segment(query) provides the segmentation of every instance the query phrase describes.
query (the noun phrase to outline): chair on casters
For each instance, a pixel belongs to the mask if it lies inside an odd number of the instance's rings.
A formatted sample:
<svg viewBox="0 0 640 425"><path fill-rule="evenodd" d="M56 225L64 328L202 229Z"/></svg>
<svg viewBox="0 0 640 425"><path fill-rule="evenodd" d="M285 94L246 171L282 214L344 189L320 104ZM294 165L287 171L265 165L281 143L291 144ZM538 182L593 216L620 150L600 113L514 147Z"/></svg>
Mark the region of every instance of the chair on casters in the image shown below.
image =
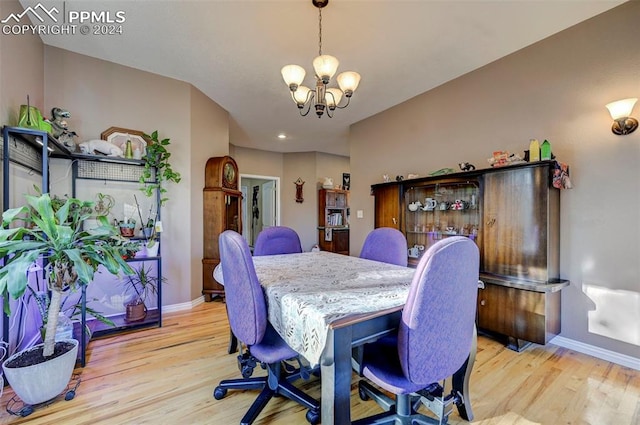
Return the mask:
<svg viewBox="0 0 640 425"><path fill-rule="evenodd" d="M387 263L394 264L406 267L408 262L407 257L407 242L403 233L396 229L388 227L381 227L375 229L368 234L363 245L360 258L364 258Z"/></svg>
<svg viewBox="0 0 640 425"><path fill-rule="evenodd" d="M301 243L298 234L291 228L283 226L274 226L263 229L258 235L255 242L254 251L254 256L273 255L281 254L300 253L302 252Z"/></svg>
<svg viewBox="0 0 640 425"><path fill-rule="evenodd" d="M220 235L219 242L229 322L233 332L250 350L252 355L260 362L266 364L268 376L239 379L223 380L215 389L213 395L218 400L223 399L229 389L247 390L260 388L261 392L241 421L242 425L252 424L271 398L276 395L282 395L309 409L305 417L312 425L320 422L320 403L289 383L299 376L309 377L301 365L294 375L281 373L282 361L297 358L299 354L289 347L268 322L266 301L255 271L248 245L241 235L232 231L225 231Z"/></svg>
<svg viewBox="0 0 640 425"><path fill-rule="evenodd" d="M298 234L291 228L283 226L274 226L263 229L257 236L254 248L253 256L275 255L279 254L302 253L301 243ZM230 355L238 350L238 345L236 336L231 331L228 351ZM247 357L247 353L241 355Z"/></svg>
<svg viewBox="0 0 640 425"><path fill-rule="evenodd" d="M464 420L473 420L468 393L468 380L475 357L475 322L479 272L479 251L474 242L465 237L455 236L439 241L429 248L418 264L404 309L395 342L389 338L365 345L362 369L364 377L386 390L396 395L395 402L364 380L359 381L359 394L362 400L373 398L387 410L380 414L355 421L353 425L378 424L446 424L454 402ZM420 402L436 414L438 420L416 412ZM453 376L451 393L446 394L444 381Z"/></svg>

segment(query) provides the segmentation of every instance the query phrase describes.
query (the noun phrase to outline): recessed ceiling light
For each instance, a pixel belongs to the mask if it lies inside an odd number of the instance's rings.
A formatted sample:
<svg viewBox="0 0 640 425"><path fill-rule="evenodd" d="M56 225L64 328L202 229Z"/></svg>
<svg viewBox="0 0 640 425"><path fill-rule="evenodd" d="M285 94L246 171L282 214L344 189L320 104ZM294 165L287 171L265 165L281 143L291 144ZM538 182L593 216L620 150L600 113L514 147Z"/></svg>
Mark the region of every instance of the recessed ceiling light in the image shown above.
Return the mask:
<svg viewBox="0 0 640 425"><path fill-rule="evenodd" d="M286 134L282 133L281 133L276 136L280 139L285 139L287 138Z"/></svg>

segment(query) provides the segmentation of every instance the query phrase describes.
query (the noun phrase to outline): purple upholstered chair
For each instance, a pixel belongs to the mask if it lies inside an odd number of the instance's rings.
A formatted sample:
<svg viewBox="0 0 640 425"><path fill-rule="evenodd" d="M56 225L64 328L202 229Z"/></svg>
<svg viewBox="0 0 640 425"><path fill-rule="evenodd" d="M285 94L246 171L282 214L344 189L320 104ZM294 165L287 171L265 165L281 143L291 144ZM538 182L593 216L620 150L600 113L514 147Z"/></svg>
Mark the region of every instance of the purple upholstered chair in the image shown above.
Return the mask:
<svg viewBox="0 0 640 425"><path fill-rule="evenodd" d="M381 227L375 229L368 234L363 245L360 257L377 261L403 266L407 267L407 242L403 233L396 229L388 227Z"/></svg>
<svg viewBox="0 0 640 425"><path fill-rule="evenodd" d="M228 380L221 381L214 391L214 396L218 401L225 396L228 389L261 389L262 391L243 418L241 424L252 424L271 398L277 394L287 397L309 409L306 416L311 425L318 423L320 418L320 404L290 383L295 377L288 374L281 373L282 361L297 358L298 353L291 349L268 322L266 301L255 271L249 247L241 235L232 231L225 231L220 236L219 241L221 262L223 266L223 273L228 316L232 332L250 348L252 355L260 362L266 364L268 376Z"/></svg>
<svg viewBox="0 0 640 425"><path fill-rule="evenodd" d="M438 382L455 375L466 362L469 373L474 357L476 304L479 273L479 251L474 242L464 237L456 236L439 241L429 248L420 261L413 279L395 341L389 338L365 345L362 372L366 378L386 390L396 395L395 403L363 379L359 384L359 396L366 401L370 396L390 411L352 423L357 425L372 424L419 424L446 423L453 403L457 404L462 416L471 421L472 416L467 393L462 399L456 390L447 395ZM439 421L416 412L417 407L416 396L439 416Z"/></svg>
<svg viewBox="0 0 640 425"><path fill-rule="evenodd" d="M298 234L291 228L283 226L275 226L263 229L258 235L255 243L253 256L275 255L279 254L302 253L301 243ZM231 330L229 346L229 354L233 353L237 351L237 339Z"/></svg>
<svg viewBox="0 0 640 425"><path fill-rule="evenodd" d="M298 234L291 228L283 226L272 226L264 229L259 233L255 242L254 251L254 256L274 255L281 254L298 253L302 253L301 243Z"/></svg>

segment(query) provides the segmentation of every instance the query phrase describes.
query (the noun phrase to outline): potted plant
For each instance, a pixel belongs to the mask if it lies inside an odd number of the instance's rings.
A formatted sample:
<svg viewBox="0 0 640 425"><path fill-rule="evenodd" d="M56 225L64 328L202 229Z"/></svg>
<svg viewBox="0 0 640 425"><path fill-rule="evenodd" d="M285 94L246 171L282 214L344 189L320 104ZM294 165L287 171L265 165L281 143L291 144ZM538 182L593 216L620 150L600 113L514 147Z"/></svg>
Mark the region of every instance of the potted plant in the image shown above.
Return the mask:
<svg viewBox="0 0 640 425"><path fill-rule="evenodd" d="M156 295L158 290L158 285L166 282L166 278L159 278L153 271L150 265L147 268L143 262L140 267L134 270L134 274L128 276L125 282L125 287L130 296L125 302L125 320L129 322L141 321L145 318L148 310L146 303L147 298L152 295Z"/></svg>
<svg viewBox="0 0 640 425"><path fill-rule="evenodd" d="M159 140L157 130L148 135L144 134L153 143L149 143L146 148L146 153L142 158L145 162L143 171L139 180L142 185L141 189L147 197L153 196L155 190L159 190L160 194L160 205L164 205L168 199L165 195L166 191L162 184L165 181L171 181L175 183L179 183L181 179L180 173L174 171L169 161L171 154L166 147L171 143L169 138ZM149 182L154 176L155 171L155 181Z"/></svg>
<svg viewBox="0 0 640 425"><path fill-rule="evenodd" d="M39 196L25 195L27 205L5 211L2 216L2 227L0 231L0 257L5 258L0 270L0 292L7 301L9 295L15 299L23 295L28 285L27 272L35 262L41 261L44 267L48 289L51 293L47 314L44 343L11 355L2 365L5 376L17 395L27 404L38 404L54 398L64 389L70 380L77 357L78 341L69 339L56 342L55 337L63 295L68 290L75 290L92 282L95 273L101 264L112 274L132 274L133 270L122 257L136 251L138 245L121 237L105 216L98 216L100 226L89 231L82 230L82 222L90 216L94 203L68 197L61 205L56 205L48 193ZM5 301L5 313L10 314L9 303Z"/></svg>

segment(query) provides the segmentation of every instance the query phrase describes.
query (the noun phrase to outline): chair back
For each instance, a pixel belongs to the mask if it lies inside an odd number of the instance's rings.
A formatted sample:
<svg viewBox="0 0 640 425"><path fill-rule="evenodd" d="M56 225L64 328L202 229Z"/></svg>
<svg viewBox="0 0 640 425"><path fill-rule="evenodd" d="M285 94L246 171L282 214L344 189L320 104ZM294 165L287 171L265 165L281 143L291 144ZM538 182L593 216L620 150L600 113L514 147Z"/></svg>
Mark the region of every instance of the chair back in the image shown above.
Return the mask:
<svg viewBox="0 0 640 425"><path fill-rule="evenodd" d="M398 352L402 369L406 377L413 383L426 385L440 381L454 374L466 360L470 352L474 335L479 273L479 251L475 243L466 237L454 236L438 241L427 250L418 264L404 309L398 335Z"/></svg>
<svg viewBox="0 0 640 425"><path fill-rule="evenodd" d="M364 258L387 263L394 264L406 267L408 262L407 257L407 242L403 233L396 229L388 227L381 227L375 229L368 234L363 245L360 258Z"/></svg>
<svg viewBox="0 0 640 425"><path fill-rule="evenodd" d="M256 274L249 247L244 238L236 232L228 230L222 233L219 238L220 257L224 282L227 312L232 332L241 341L249 346L254 345L262 341L267 325L267 309L263 291Z"/></svg>
<svg viewBox="0 0 640 425"><path fill-rule="evenodd" d="M302 253L301 243L298 234L291 228L283 226L272 226L264 229L259 233L255 242L254 251L254 256L274 255L281 254L298 253Z"/></svg>

